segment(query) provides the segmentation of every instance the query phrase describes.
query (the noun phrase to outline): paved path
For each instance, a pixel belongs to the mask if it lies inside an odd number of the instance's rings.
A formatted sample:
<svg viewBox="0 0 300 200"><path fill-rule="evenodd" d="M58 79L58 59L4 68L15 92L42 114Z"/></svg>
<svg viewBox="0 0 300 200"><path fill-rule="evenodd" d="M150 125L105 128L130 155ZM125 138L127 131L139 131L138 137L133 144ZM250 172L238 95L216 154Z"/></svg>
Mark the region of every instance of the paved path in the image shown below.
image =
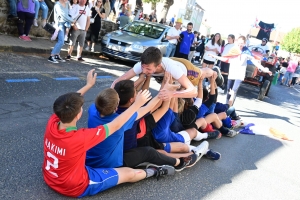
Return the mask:
<svg viewBox="0 0 300 200"><path fill-rule="evenodd" d="M86 199L220 199L225 199L292 200L300 199L300 178L298 152L300 152L300 108L299 104L300 96L299 88L289 88L275 85L270 92L270 96L263 101L256 100L258 89L244 84L239 92L235 105L243 120L274 127L286 133L294 142L279 140L270 136L250 136L241 134L234 138L223 138L219 140L209 141L211 148L222 153L222 159L215 162L204 158L196 165L173 176L163 177L159 182L152 178L133 184L125 184ZM45 60L45 56L41 55L6 53L0 53L0 92L0 153L1 166L0 171L0 199L69 199L54 192L46 186L42 178L41 167L43 159L43 136L46 123L52 111L52 104L56 97L63 93L76 90L85 84L86 72L92 68L96 68L99 77L95 86L85 96L84 114L77 127L86 127L87 117L86 113L89 105L93 102L97 93L111 84L116 77L121 75L130 68L120 62L113 62L91 58L82 63L74 61L57 64L50 63ZM154 95L158 88L158 84L151 80L152 91ZM9 80L26 80L38 80L36 81L22 82L10 81ZM220 94L220 100L224 99L224 95Z"/></svg>

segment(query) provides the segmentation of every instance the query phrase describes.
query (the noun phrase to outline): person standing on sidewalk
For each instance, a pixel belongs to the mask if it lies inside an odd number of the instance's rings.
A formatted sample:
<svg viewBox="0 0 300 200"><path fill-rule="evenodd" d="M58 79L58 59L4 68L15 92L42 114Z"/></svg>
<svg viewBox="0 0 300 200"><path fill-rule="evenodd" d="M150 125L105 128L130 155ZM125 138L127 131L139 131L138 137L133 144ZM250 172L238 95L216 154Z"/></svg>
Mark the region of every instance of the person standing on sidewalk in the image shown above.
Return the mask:
<svg viewBox="0 0 300 200"><path fill-rule="evenodd" d="M187 60L188 60L188 56L190 51L190 48L194 42L194 33L192 31L193 27L193 23L191 22L190 21L187 25L187 30L182 32L180 35L180 45L178 55L179 58L183 58Z"/></svg>
<svg viewBox="0 0 300 200"><path fill-rule="evenodd" d="M31 40L28 35L29 33L34 20L35 12L35 5L34 1L30 0L19 0L17 6L17 12L18 18L17 25L19 36L20 39L24 41L31 41Z"/></svg>
<svg viewBox="0 0 300 200"><path fill-rule="evenodd" d="M86 5L87 0L79 0L79 16L77 19L75 24L78 29L79 30L77 30L73 28L71 32L70 42L69 44L68 55L65 59L70 60L74 46L76 43L76 41L78 41L77 56L77 60L80 61L84 61L82 58L81 54L83 49L86 36L86 33L89 28L90 24L90 10Z"/></svg>
<svg viewBox="0 0 300 200"><path fill-rule="evenodd" d="M169 42L166 52L165 57L173 57L175 55L176 47L178 40L180 36L179 36L181 32L180 28L181 28L182 23L182 19L179 18L175 23L175 26L171 28L170 29L167 34L166 38Z"/></svg>
<svg viewBox="0 0 300 200"><path fill-rule="evenodd" d="M49 58L48 57L48 61L54 63L58 63L58 61L63 62L65 62L66 61L59 56L61 49L64 44L65 23L74 23L74 20L68 15L70 10L68 0L60 0L55 4L54 9L54 15L55 25L57 26L58 34L58 40L53 49Z"/></svg>

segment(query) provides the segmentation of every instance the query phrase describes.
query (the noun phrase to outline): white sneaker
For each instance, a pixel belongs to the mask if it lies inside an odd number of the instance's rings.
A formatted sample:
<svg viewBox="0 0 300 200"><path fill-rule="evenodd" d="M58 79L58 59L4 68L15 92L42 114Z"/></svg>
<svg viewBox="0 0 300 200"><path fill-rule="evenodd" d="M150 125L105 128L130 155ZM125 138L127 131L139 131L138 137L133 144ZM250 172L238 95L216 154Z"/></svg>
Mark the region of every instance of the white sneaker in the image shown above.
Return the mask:
<svg viewBox="0 0 300 200"><path fill-rule="evenodd" d="M209 144L207 141L203 141L202 143L192 150L197 156L198 156L197 161L201 159L202 156L206 154L208 150Z"/></svg>
<svg viewBox="0 0 300 200"><path fill-rule="evenodd" d="M37 27L38 27L37 19L34 19L33 25Z"/></svg>
<svg viewBox="0 0 300 200"><path fill-rule="evenodd" d="M94 52L94 48L91 48L91 52Z"/></svg>
<svg viewBox="0 0 300 200"><path fill-rule="evenodd" d="M87 51L89 51L89 46L88 46L84 49Z"/></svg>

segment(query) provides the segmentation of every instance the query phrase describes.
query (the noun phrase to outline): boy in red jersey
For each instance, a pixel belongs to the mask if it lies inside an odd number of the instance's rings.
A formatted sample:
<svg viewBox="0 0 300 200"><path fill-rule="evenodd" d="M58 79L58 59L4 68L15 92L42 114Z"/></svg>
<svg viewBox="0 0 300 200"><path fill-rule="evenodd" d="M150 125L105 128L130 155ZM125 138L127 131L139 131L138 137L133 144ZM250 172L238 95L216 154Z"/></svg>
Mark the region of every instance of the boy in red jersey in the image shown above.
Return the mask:
<svg viewBox="0 0 300 200"><path fill-rule="evenodd" d="M163 166L159 167L153 166L144 170L127 168L126 167L118 168L92 168L85 165L85 161L86 151L104 140L110 135L122 127L135 112L151 98L148 90L145 90L137 95L138 100L128 109L111 122L91 129L82 128L77 130L76 123L81 117L83 111L82 106L84 101L82 96L95 84L97 74L92 69L87 76L87 84L77 92L64 94L56 99L53 106L54 114L50 118L46 127L44 139L44 153L43 174L46 184L54 190L64 195L74 197L82 197L96 194L102 191L122 183L129 182L135 182L153 176L170 175L174 174L174 168L170 166Z"/></svg>

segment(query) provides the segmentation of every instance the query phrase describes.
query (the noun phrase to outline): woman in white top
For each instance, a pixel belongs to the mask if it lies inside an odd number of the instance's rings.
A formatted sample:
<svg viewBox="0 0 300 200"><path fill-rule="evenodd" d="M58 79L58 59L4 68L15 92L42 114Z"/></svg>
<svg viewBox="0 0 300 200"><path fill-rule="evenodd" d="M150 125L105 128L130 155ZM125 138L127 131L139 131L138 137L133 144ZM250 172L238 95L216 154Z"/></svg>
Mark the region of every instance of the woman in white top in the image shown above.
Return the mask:
<svg viewBox="0 0 300 200"><path fill-rule="evenodd" d="M207 55L212 55L216 56L220 53L221 49L221 37L220 33L216 33L212 39L208 41L206 45L205 46L205 54L204 54L202 67L205 68L208 66L210 68L212 68L216 60L214 57L211 57Z"/></svg>
<svg viewBox="0 0 300 200"><path fill-rule="evenodd" d="M234 95L233 99L233 103L234 102L238 89L241 83L244 79L245 77L247 64L247 60L250 59L254 65L264 72L269 73L271 76L272 72L270 72L268 68L264 68L260 63L260 61L254 59L254 57L245 53L242 52L243 48L246 44L246 40L245 36L240 36L236 44L239 49L240 49L240 53L236 55L225 57L221 57L214 55L210 54L211 57L218 59L224 62L229 62L230 64L230 68L229 70L227 91L234 91L230 94L227 94L227 100L226 102L227 104L231 96L231 94Z"/></svg>
<svg viewBox="0 0 300 200"><path fill-rule="evenodd" d="M220 69L221 73L224 79L224 84L220 87L224 90L224 94L227 94L227 87L228 75L230 64L231 63L223 62L221 60ZM226 44L222 53L221 56L227 55L229 51L234 45L235 36L233 34L229 34L227 39L228 41L228 43Z"/></svg>

